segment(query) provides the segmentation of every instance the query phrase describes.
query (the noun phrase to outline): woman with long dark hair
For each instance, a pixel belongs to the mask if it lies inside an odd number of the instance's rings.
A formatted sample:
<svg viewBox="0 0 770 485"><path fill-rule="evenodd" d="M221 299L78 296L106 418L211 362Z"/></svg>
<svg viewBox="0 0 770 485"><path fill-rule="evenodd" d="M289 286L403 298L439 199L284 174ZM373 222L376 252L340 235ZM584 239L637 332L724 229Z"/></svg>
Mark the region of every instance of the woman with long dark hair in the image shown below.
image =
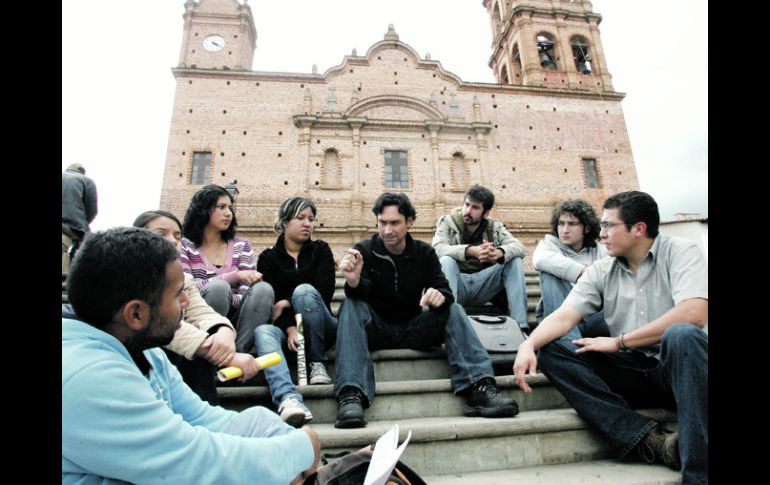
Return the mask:
<svg viewBox="0 0 770 485"><path fill-rule="evenodd" d="M262 282L262 276L256 269L254 253L249 241L236 235L237 222L232 196L221 186L207 185L194 194L184 216L181 261L184 271L192 275L203 298L218 313L229 318L236 328L236 351L255 354L254 341L254 328L261 322L267 321L270 316L269 301L273 300L273 290L269 284Z"/></svg>

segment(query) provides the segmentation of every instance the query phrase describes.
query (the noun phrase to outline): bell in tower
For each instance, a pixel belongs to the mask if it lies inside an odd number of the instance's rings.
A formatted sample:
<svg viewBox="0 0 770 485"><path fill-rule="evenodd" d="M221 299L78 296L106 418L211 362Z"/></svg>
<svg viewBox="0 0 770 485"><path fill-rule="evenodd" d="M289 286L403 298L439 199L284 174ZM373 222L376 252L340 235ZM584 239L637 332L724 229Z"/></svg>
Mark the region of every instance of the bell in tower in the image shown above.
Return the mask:
<svg viewBox="0 0 770 485"><path fill-rule="evenodd" d="M492 33L492 53L489 62L498 83L528 86L539 86L562 90L572 89L614 92L603 54L598 26L602 19L601 15L593 12L591 2L586 0L484 0L483 4L490 16Z"/></svg>

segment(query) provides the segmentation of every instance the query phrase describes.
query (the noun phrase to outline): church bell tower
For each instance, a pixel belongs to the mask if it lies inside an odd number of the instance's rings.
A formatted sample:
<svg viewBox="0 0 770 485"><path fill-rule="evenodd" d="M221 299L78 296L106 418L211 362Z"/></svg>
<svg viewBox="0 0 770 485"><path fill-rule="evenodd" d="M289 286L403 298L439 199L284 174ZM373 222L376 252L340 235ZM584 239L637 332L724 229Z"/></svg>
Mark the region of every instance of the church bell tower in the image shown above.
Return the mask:
<svg viewBox="0 0 770 485"><path fill-rule="evenodd" d="M493 52L489 63L499 84L549 87L547 88L601 92L614 92L604 55L598 26L602 19L601 15L593 13L591 1L585 0L484 0L483 4L490 16L493 42Z"/></svg>
<svg viewBox="0 0 770 485"><path fill-rule="evenodd" d="M237 0L187 0L184 5L184 32L178 67L188 68L235 70L251 70L257 37L251 10L247 0L242 4Z"/></svg>

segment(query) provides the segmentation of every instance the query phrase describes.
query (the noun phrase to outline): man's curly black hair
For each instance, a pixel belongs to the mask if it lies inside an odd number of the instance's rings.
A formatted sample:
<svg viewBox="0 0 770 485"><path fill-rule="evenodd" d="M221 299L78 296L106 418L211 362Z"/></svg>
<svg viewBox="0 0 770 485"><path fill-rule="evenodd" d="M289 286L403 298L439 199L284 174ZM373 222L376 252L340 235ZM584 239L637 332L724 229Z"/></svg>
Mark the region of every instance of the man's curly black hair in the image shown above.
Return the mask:
<svg viewBox="0 0 770 485"><path fill-rule="evenodd" d="M563 201L556 205L552 213L551 220L551 234L558 238L558 227L559 217L565 213L569 213L578 219L588 230L585 234L583 245L586 247L594 247L597 245L596 241L598 240L600 231L599 219L591 204L584 200L580 199Z"/></svg>

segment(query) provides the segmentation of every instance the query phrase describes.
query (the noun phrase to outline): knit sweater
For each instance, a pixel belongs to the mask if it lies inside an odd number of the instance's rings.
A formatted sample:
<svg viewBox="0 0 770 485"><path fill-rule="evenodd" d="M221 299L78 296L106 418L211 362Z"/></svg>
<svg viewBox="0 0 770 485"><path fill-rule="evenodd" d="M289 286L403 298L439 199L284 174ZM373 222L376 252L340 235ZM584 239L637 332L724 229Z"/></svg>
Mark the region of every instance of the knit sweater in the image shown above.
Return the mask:
<svg viewBox="0 0 770 485"><path fill-rule="evenodd" d="M244 294L248 291L249 285L241 281L238 275L238 271L245 270L256 270L256 265L254 252L248 240L236 236L231 240L227 242L227 252L224 264L219 267L213 265L193 242L186 238L182 238L182 248L180 259L184 272L192 275L199 290L206 286L211 280L221 279L229 283L232 289L232 307L239 307Z"/></svg>

